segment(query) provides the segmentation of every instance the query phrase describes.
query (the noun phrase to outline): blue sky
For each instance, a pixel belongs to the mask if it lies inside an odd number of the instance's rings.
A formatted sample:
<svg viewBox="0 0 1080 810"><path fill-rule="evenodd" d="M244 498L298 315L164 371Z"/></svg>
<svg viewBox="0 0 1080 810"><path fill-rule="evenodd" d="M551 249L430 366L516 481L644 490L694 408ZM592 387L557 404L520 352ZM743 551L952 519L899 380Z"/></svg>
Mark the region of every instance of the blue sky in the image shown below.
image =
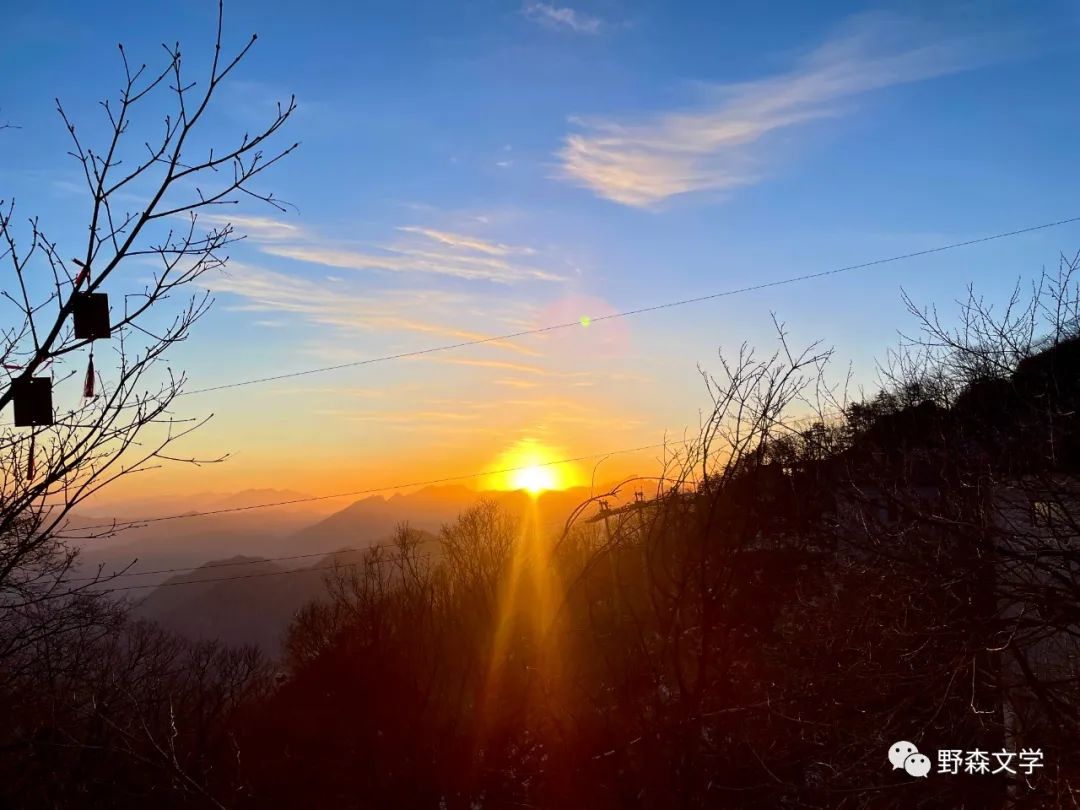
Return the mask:
<svg viewBox="0 0 1080 810"><path fill-rule="evenodd" d="M219 98L205 137L226 140L266 119L276 101L295 93L300 109L283 137L302 148L263 184L298 208L285 214L248 204L229 214L251 238L235 250L230 274L208 280L218 299L213 312L176 356L196 388L660 303L888 256L1080 214L1076 199L1080 4L1062 3L762 3L506 2L255 3L232 1L226 7L226 41L237 47L255 30L260 42ZM857 383L872 388L877 361L910 323L899 295L949 308L971 283L992 299L1080 246L1080 226L1072 225L1008 241L550 336L188 399L193 413L216 413L193 447L237 454L221 471L162 473L156 485L194 489L280 484L304 490L368 484L418 471L447 475L495 462L524 440L569 456L650 441L695 422L705 399L696 368L744 341L772 349L771 313L788 325L793 342L834 345L841 377L850 361ZM123 40L134 62L160 58L160 41L181 40L192 75L205 63L217 4L199 0L185 3L28 4L8 12L0 116L21 128L1 132L0 195L41 216L53 239L76 243L85 226L85 198L51 99L60 98L90 138L101 118L93 103L119 88L115 43Z"/></svg>

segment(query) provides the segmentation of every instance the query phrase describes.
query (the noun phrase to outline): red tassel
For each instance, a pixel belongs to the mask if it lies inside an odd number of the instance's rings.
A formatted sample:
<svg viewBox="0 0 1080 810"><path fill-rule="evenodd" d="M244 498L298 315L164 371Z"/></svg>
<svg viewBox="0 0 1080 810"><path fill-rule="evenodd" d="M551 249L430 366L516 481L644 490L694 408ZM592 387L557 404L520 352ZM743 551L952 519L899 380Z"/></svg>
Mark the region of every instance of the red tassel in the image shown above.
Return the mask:
<svg viewBox="0 0 1080 810"><path fill-rule="evenodd" d="M86 398L94 398L95 394L95 380L93 360L93 356L91 353L89 360L89 362L85 377L83 395Z"/></svg>
<svg viewBox="0 0 1080 810"><path fill-rule="evenodd" d="M29 450L28 461L27 480L32 481L35 474L35 444L36 434L31 433L30 449Z"/></svg>
<svg viewBox="0 0 1080 810"><path fill-rule="evenodd" d="M76 259L72 259L81 269L74 282L74 288L77 290L81 285L84 280L88 279L89 275L89 267Z"/></svg>

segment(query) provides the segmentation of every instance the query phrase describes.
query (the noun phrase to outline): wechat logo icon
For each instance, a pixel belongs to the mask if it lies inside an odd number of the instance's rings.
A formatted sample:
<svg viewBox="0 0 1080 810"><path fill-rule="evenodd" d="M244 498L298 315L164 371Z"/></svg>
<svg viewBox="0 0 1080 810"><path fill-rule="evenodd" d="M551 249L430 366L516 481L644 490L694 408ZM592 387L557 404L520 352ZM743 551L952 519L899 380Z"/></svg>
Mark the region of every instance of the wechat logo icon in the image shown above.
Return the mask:
<svg viewBox="0 0 1080 810"><path fill-rule="evenodd" d="M898 741L891 746L888 753L888 758L894 770L903 769L909 776L925 778L931 769L931 763L929 757L921 754L913 743L906 741Z"/></svg>

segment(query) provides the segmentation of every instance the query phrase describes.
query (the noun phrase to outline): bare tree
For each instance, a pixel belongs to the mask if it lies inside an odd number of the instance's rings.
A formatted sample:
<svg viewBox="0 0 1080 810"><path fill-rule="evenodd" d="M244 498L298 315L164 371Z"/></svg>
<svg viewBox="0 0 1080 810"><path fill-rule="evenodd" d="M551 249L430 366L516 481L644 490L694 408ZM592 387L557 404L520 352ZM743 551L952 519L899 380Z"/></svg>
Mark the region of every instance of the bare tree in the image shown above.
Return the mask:
<svg viewBox="0 0 1080 810"><path fill-rule="evenodd" d="M16 222L14 200L0 206L0 261L7 263L7 281L0 292L10 320L0 336L0 360L10 377L0 389L0 411L8 412L31 379L47 375L52 381L59 407L32 427L0 429L0 632L34 633L34 627L19 619L28 604L43 599L62 602L94 585L93 581L72 585L65 579L76 553L70 541L113 531L115 526L74 534L67 520L73 507L122 476L172 461L201 462L169 455L169 446L204 422L177 416L172 408L186 378L163 363L169 349L185 339L211 303L208 292L190 292L204 273L224 268L227 249L239 237L225 215L201 215L251 198L283 211L284 203L254 185L261 175L298 146L270 147L295 108L295 99L280 105L264 127L223 146L208 146L204 131L211 104L257 40L255 34L230 57L223 49L223 8L219 4L212 59L207 71L189 77L179 43L164 46L164 59L156 69L131 64L123 45L119 46L123 78L118 96L100 102L109 135L100 147L87 143L59 100L56 109L71 138L71 154L81 169L90 203L85 245L61 245L49 238L47 225L33 216L22 227ZM72 315L88 293L113 292L106 342L75 334ZM158 110L161 104L170 109L156 134L135 135L136 113ZM144 286L133 273L145 274L148 265L156 268Z"/></svg>
<svg viewBox="0 0 1080 810"><path fill-rule="evenodd" d="M966 550L966 596L977 609L973 628L956 648L965 653L973 698L980 698L980 719L1009 748L1046 748L1048 760L1059 760L1037 784L1039 801L1060 801L1075 794L1078 775L1067 759L1080 726L1080 612L1076 608L1080 595L1080 378L1080 254L1061 256L1056 272L1043 272L1026 293L1018 284L1004 307L995 308L971 291L960 306L959 327L948 327L933 311L909 305L921 332L910 340L906 350L924 361L909 364L897 375L910 388L927 373L954 381L948 432L941 453L954 470L952 484L931 508L905 497L900 505L924 524L946 532L954 547ZM1010 801L1028 795L1031 780L1012 779L1007 787Z"/></svg>
<svg viewBox="0 0 1080 810"><path fill-rule="evenodd" d="M751 761L769 760L768 743L749 723L753 717L761 728L779 696L761 669L762 651L776 644L772 631L799 581L812 549L811 539L798 523L799 511L813 512L806 487L799 486L797 465L777 463L778 450L800 435L826 433L822 422L837 403L825 375L831 352L812 345L803 351L792 351L783 327L778 323L779 349L763 358L744 345L731 360L720 355L720 374L702 373L710 403L695 438L672 446L659 477L633 480L595 498L602 508L594 518L584 506L574 517L559 546L560 565L570 574L561 621L553 630L563 640L566 684L557 692L574 700L565 712L564 735L552 749L570 753L550 771L582 772L600 795L632 797L638 806L709 806L725 797L722 786ZM769 782L768 765L753 765L753 777ZM775 787L765 784L756 795L775 795ZM639 489L629 502L619 490ZM604 527L601 534L581 530L589 525Z"/></svg>

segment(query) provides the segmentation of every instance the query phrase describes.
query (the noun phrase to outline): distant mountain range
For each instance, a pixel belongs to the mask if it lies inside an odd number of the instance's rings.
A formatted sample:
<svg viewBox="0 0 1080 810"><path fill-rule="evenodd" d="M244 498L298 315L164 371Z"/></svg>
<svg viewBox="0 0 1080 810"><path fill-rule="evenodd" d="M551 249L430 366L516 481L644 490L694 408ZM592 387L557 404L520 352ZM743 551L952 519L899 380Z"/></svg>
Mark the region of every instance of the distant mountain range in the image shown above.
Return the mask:
<svg viewBox="0 0 1080 810"><path fill-rule="evenodd" d="M543 534L560 533L569 516L590 494L586 488L546 492L534 500L527 492L476 491L463 486L440 486L405 494L366 497L324 517L284 506L147 523L124 531L105 543L86 542L80 557L81 573L123 574L103 586L147 586L121 593L135 603L134 612L194 639L215 638L231 644L253 643L275 656L286 628L300 606L324 594L324 578L335 563L358 562L359 551L388 540L401 523L426 533L430 542L436 543L439 529L482 498L493 498L511 513L523 517L533 508ZM236 508L307 497L275 490L251 490L227 496L217 495L194 500L188 512ZM137 520L161 515L148 500L116 520ZM100 516L78 515L71 523L85 526L112 520ZM297 560L268 560L305 554Z"/></svg>
<svg viewBox="0 0 1080 810"><path fill-rule="evenodd" d="M269 561L242 555L205 564L194 570L171 577L133 605L133 613L137 618L149 619L192 639L215 639L231 645L254 644L273 657L279 653L288 625L302 605L324 597L326 578L333 576L339 566L347 570L364 560L362 551L335 552L316 559L306 558L293 561ZM425 540L430 543L436 541L434 535L426 534Z"/></svg>
<svg viewBox="0 0 1080 810"><path fill-rule="evenodd" d="M316 570L323 565L311 565L305 573L282 573L295 569L257 558L238 556L229 559L208 563L193 571L174 576L134 604L133 615L151 620L192 639L216 639L231 645L254 644L273 655L279 650L284 631L296 611L323 591L323 578L327 572Z"/></svg>

